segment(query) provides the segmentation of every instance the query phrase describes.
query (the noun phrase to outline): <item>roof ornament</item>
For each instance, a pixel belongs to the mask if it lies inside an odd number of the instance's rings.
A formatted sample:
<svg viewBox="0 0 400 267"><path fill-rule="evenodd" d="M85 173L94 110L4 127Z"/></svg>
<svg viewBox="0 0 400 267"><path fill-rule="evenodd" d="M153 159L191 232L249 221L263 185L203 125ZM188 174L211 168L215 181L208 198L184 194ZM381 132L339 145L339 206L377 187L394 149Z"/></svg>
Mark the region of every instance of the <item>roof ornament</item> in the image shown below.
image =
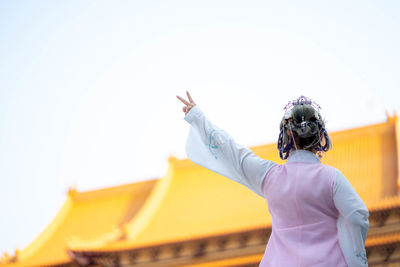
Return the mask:
<svg viewBox="0 0 400 267"><path fill-rule="evenodd" d="M76 196L78 193L76 185L72 185L74 186L70 186L68 189L68 196L72 198Z"/></svg>

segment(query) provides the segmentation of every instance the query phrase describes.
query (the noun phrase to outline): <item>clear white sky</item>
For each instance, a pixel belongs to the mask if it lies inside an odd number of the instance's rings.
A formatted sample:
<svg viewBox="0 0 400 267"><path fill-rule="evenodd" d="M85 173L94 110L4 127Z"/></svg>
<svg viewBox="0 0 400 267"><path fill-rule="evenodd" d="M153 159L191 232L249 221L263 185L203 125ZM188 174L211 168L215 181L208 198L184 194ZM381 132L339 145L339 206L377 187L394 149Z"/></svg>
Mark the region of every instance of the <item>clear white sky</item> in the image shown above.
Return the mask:
<svg viewBox="0 0 400 267"><path fill-rule="evenodd" d="M28 244L42 231L55 215L65 199L67 189L75 185L81 191L164 176L168 156L185 157L185 142L189 126L183 119L182 106L175 96L189 90L197 103L212 121L235 137L236 141L251 146L276 141L283 107L288 101L303 94L317 101L322 107L330 131L385 121L385 111L400 110L400 51L400 6L399 1L220 1L89 1L2 1L0 6L0 252L11 252Z"/></svg>

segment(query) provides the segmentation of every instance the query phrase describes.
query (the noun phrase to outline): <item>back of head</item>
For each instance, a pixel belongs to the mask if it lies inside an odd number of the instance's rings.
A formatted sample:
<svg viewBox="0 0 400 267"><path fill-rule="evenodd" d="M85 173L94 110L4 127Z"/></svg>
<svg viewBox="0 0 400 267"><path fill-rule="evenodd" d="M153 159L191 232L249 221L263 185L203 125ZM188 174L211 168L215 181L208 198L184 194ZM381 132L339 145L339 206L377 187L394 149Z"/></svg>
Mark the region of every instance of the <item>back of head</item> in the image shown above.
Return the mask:
<svg viewBox="0 0 400 267"><path fill-rule="evenodd" d="M319 112L320 108L318 104L303 96L299 97L299 98L288 103L285 108L285 114L280 125L280 132L278 142L278 150L282 159L287 159L293 149L303 149L311 151L321 156L321 152L327 152L331 147L331 142L328 134L325 128L325 124Z"/></svg>

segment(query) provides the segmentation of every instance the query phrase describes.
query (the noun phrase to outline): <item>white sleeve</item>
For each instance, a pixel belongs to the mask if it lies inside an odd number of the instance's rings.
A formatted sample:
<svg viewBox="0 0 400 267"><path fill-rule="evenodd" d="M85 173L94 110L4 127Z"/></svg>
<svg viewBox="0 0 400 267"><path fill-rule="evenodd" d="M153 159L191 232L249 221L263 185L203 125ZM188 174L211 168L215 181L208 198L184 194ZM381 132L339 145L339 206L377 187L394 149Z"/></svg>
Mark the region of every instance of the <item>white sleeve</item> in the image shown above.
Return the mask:
<svg viewBox="0 0 400 267"><path fill-rule="evenodd" d="M196 104L186 115L184 119L191 124L189 133L186 144L186 151L187 155L193 162L235 181L247 187L259 196L263 197L262 186L263 179L269 169L278 164L271 161L265 160L255 155L254 152L247 147L237 144L231 136L223 130L212 124L204 115Z"/></svg>
<svg viewBox="0 0 400 267"><path fill-rule="evenodd" d="M336 172L333 193L334 203L339 212L339 217L337 223L339 242L343 252L346 261L349 267L368 266L365 248L365 243L369 227L369 212L366 206L357 193L351 184L347 179L340 171L336 170Z"/></svg>

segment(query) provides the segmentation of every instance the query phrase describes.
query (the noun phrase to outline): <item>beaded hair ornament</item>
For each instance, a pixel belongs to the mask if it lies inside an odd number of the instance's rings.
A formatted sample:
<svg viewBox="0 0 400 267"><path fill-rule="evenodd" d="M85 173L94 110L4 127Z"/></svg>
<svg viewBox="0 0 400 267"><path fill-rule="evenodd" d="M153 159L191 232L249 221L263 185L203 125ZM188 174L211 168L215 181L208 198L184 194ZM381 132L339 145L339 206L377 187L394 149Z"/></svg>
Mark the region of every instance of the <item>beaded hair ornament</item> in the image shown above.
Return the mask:
<svg viewBox="0 0 400 267"><path fill-rule="evenodd" d="M317 151L319 156L321 157L321 152L327 152L331 147L331 142L328 134L325 128L325 124L321 117L320 113L321 107L315 102L304 96L300 96L300 97L289 102L284 108L285 114L280 125L280 132L277 146L281 159L287 159L293 146L296 150L301 149L312 150Z"/></svg>

